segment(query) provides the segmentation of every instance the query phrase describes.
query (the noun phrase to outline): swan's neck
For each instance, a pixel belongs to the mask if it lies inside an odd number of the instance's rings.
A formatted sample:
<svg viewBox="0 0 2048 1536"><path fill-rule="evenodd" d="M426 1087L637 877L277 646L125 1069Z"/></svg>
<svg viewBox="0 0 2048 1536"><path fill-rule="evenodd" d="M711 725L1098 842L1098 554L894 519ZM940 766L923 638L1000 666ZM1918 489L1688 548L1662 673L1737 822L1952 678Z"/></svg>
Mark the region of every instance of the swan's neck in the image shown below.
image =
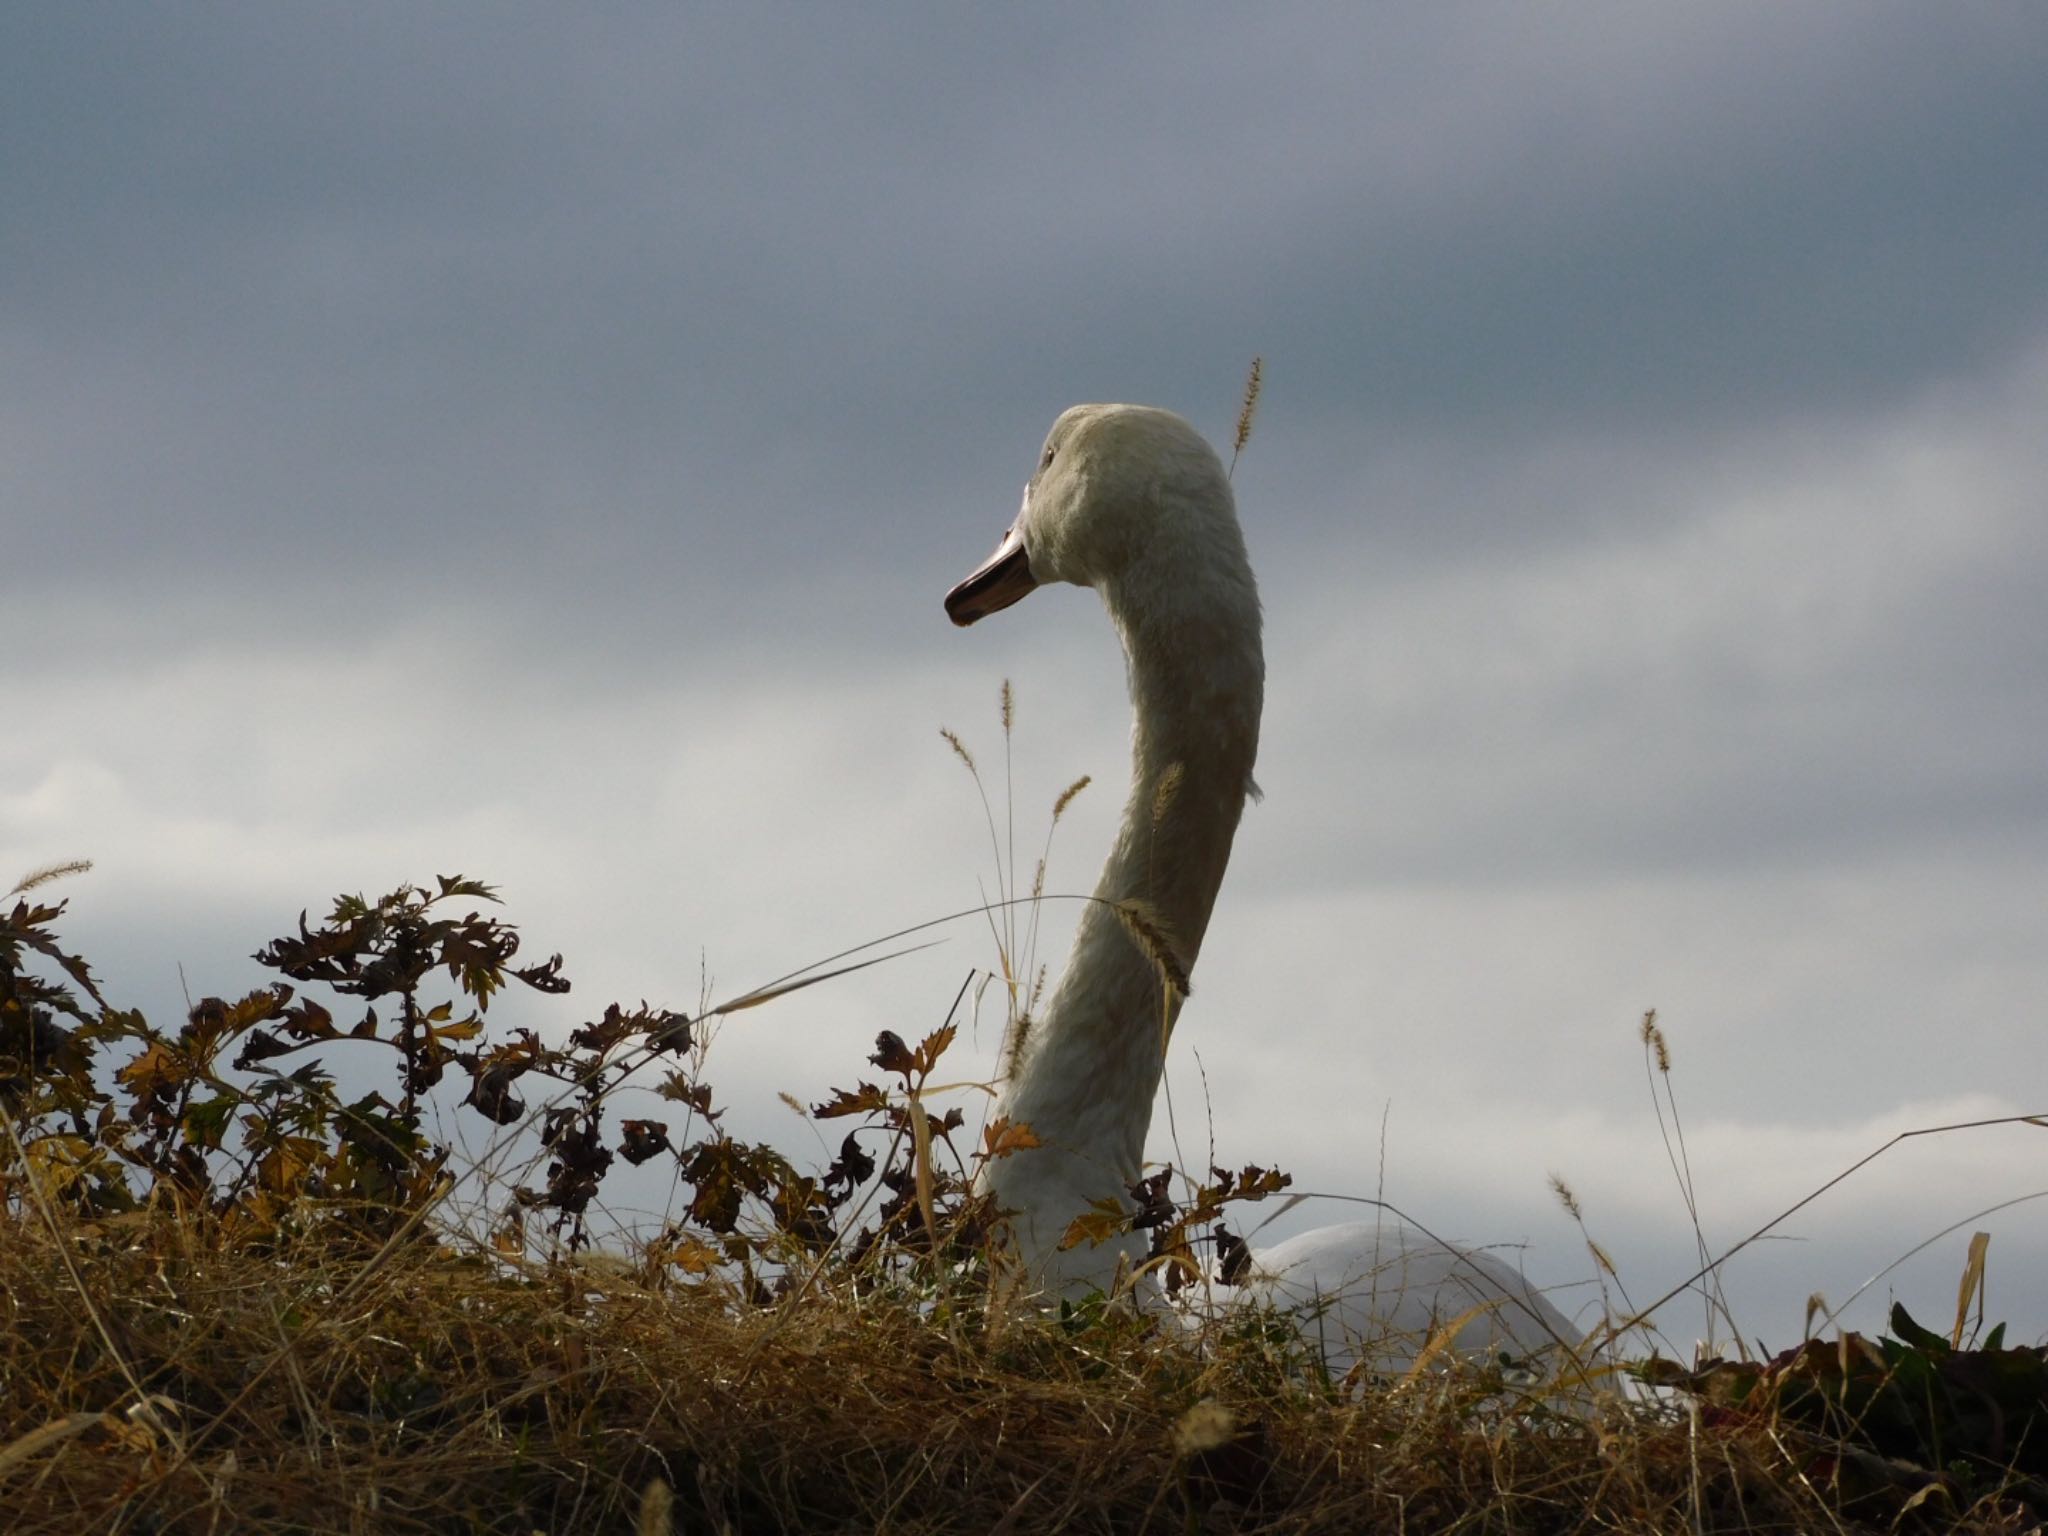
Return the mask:
<svg viewBox="0 0 2048 1536"><path fill-rule="evenodd" d="M1029 1271L1053 1284L1100 1285L1114 1273L1118 1250L1108 1245L1055 1252L1071 1220L1105 1197L1127 1203L1127 1187L1138 1178L1168 1037L1181 1000L1164 983L1161 967L1109 903L1133 903L1168 936L1178 965L1191 971L1202 944L1252 777L1264 685L1257 593L1239 547L1229 568L1205 570L1171 586L1168 602L1106 586L1103 595L1124 645L1134 712L1132 780L1115 843L1082 916L1067 965L1041 1019L1027 1025L1009 1064L1000 1113L1030 1127L1041 1146L991 1163L986 1179L1000 1206L1013 1212L1016 1241Z"/></svg>

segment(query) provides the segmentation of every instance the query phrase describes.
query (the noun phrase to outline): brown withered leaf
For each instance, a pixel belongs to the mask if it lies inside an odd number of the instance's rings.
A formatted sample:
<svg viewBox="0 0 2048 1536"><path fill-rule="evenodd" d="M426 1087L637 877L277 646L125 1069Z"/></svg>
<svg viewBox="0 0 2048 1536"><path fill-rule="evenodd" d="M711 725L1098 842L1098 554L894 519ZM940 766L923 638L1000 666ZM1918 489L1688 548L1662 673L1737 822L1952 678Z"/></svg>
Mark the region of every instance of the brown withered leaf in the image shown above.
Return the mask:
<svg viewBox="0 0 2048 1536"><path fill-rule="evenodd" d="M1127 1186L1136 1204L1136 1210L1131 1219L1133 1229L1146 1230L1161 1227L1172 1221L1178 1210L1168 1192L1172 1169L1162 1168L1157 1173L1139 1180Z"/></svg>
<svg viewBox="0 0 2048 1536"><path fill-rule="evenodd" d="M693 1079L677 1071L665 1078L656 1090L658 1097L685 1105L714 1124L721 1118L723 1112L713 1108L712 1089L708 1083Z"/></svg>
<svg viewBox="0 0 2048 1536"><path fill-rule="evenodd" d="M863 1082L853 1091L835 1089L833 1098L822 1104L813 1105L811 1111L814 1118L821 1119L837 1118L855 1114L886 1113L891 1107L888 1095L878 1086Z"/></svg>
<svg viewBox="0 0 2048 1536"><path fill-rule="evenodd" d="M271 1194L287 1199L295 1198L301 1193L314 1170L328 1156L324 1143L309 1137L284 1135L274 1140L267 1148L258 1166L259 1185Z"/></svg>
<svg viewBox="0 0 2048 1536"><path fill-rule="evenodd" d="M296 1044L280 1039L273 1031L257 1029L253 1031L244 1039L241 1050L234 1062L236 1069L245 1070L255 1063L290 1053L300 1047Z"/></svg>
<svg viewBox="0 0 2048 1536"><path fill-rule="evenodd" d="M949 1023L942 1026L924 1038L913 1053L911 1063L913 1071L921 1078L929 1075L938 1060L956 1037L958 1027Z"/></svg>
<svg viewBox="0 0 2048 1536"><path fill-rule="evenodd" d="M642 1119L625 1119L621 1125L622 1140L618 1152L630 1165L639 1166L670 1147L667 1123Z"/></svg>
<svg viewBox="0 0 2048 1536"><path fill-rule="evenodd" d="M1023 1122L1015 1122L1006 1117L998 1117L984 1126L982 1156L990 1160L1010 1155L1016 1152L1037 1148L1043 1145L1028 1124Z"/></svg>
<svg viewBox="0 0 2048 1536"><path fill-rule="evenodd" d="M473 1077L471 1091L464 1101L495 1123L501 1125L513 1123L525 1114L526 1105L512 1090L512 1085L524 1068L501 1060L492 1060L479 1067L472 1067Z"/></svg>
<svg viewBox="0 0 2048 1536"><path fill-rule="evenodd" d="M305 1041L332 1039L337 1034L330 1011L314 999L307 998L286 1009L283 1016L283 1029L296 1040Z"/></svg>
<svg viewBox="0 0 2048 1536"><path fill-rule="evenodd" d="M449 1023L432 1023L429 1028L429 1038L439 1046L449 1042L462 1042L476 1038L484 1028L482 1020L475 1014L466 1019Z"/></svg>
<svg viewBox="0 0 2048 1536"><path fill-rule="evenodd" d="M61 967L95 1004L104 1009L108 1006L97 986L86 962L64 950L51 934L42 931L63 914L68 902L60 901L54 905L31 905L20 900L3 921L9 938L33 949ZM81 1020L89 1016L62 988L50 988L42 1000Z"/></svg>
<svg viewBox="0 0 2048 1536"><path fill-rule="evenodd" d="M210 1057L223 1041L245 1032L258 1024L284 1018L293 990L290 986L281 984L275 987L257 988L232 1004L216 997L203 998L190 1012L187 1025L181 1033L181 1046L201 1057Z"/></svg>
<svg viewBox="0 0 2048 1536"><path fill-rule="evenodd" d="M1168 1295L1174 1295L1200 1277L1200 1269L1195 1260L1184 1225L1175 1225L1158 1231L1149 1258L1165 1260L1161 1267Z"/></svg>
<svg viewBox="0 0 2048 1536"><path fill-rule="evenodd" d="M537 991L554 995L565 994L571 990L571 982L560 974L564 958L557 952L546 963L516 968L511 973L518 979Z"/></svg>
<svg viewBox="0 0 2048 1536"><path fill-rule="evenodd" d="M564 1109L551 1112L543 1129L543 1141L556 1156L549 1166L547 1203L570 1215L580 1215L587 1207L613 1162L613 1153L604 1145L597 1125L578 1111Z"/></svg>
<svg viewBox="0 0 2048 1536"><path fill-rule="evenodd" d="M160 1100L173 1094L191 1077L190 1063L165 1043L152 1044L132 1061L117 1070L115 1074L116 1080L138 1100Z"/></svg>
<svg viewBox="0 0 2048 1536"><path fill-rule="evenodd" d="M700 1275L712 1272L722 1264L723 1258L719 1251L694 1236L684 1235L681 1239L660 1252L660 1262L676 1266L686 1274Z"/></svg>
<svg viewBox="0 0 2048 1536"><path fill-rule="evenodd" d="M1292 1176L1277 1169L1270 1169L1254 1165L1246 1165L1236 1176L1233 1194L1238 1200L1257 1200L1269 1195L1279 1193L1290 1187L1293 1181Z"/></svg>
<svg viewBox="0 0 2048 1536"><path fill-rule="evenodd" d="M1062 1252L1084 1245L1098 1246L1115 1238L1127 1228L1128 1216L1120 1202L1112 1197L1104 1197L1091 1203L1089 1209L1070 1223L1057 1246Z"/></svg>
<svg viewBox="0 0 2048 1536"><path fill-rule="evenodd" d="M875 1160L858 1143L857 1132L849 1132L843 1141L839 1154L825 1174L824 1187L828 1202L835 1205L843 1202L854 1189L874 1176L876 1169Z"/></svg>
<svg viewBox="0 0 2048 1536"><path fill-rule="evenodd" d="M636 1021L626 1015L620 1005L615 1002L608 1005L600 1019L580 1026L571 1032L570 1043L580 1049L603 1055L640 1032Z"/></svg>
<svg viewBox="0 0 2048 1536"><path fill-rule="evenodd" d="M737 1227L745 1192L730 1142L699 1143L684 1169L684 1177L694 1185L694 1193L688 1209L692 1219L714 1233L731 1233Z"/></svg>
<svg viewBox="0 0 2048 1536"><path fill-rule="evenodd" d="M1224 1284L1235 1286L1243 1283L1251 1271L1251 1251L1244 1239L1232 1233L1219 1220L1213 1233L1218 1265L1218 1279Z"/></svg>
<svg viewBox="0 0 2048 1536"><path fill-rule="evenodd" d="M876 1036L876 1049L867 1059L883 1071L908 1076L917 1068L916 1060L906 1042L893 1031L884 1029Z"/></svg>
<svg viewBox="0 0 2048 1536"><path fill-rule="evenodd" d="M654 1027L650 1031L647 1042L649 1049L660 1052L688 1053L693 1047L694 1041L692 1020L681 1013L663 1012L658 1017Z"/></svg>

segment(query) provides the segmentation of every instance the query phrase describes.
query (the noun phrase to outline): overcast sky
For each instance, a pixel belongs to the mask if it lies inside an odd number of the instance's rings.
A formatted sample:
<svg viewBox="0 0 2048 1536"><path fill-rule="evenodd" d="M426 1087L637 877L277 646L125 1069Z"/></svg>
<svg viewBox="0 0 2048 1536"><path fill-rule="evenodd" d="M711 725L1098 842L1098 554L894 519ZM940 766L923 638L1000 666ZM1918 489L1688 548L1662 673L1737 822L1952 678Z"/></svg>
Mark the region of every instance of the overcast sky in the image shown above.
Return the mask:
<svg viewBox="0 0 2048 1536"><path fill-rule="evenodd" d="M972 903L995 880L978 803L939 726L999 763L998 682L1017 686L1016 809L1033 842L1060 787L1094 774L1054 843L1053 889L1090 887L1128 766L1121 661L1094 596L1062 588L960 633L939 598L994 542L1056 411L1095 398L1164 404L1225 440L1254 353L1268 386L1235 486L1268 613L1269 693L1259 777L1169 1074L1186 1156L1285 1165L1306 1189L1387 1197L1448 1236L1520 1243L1541 1281L1591 1272L1544 1179L1564 1175L1640 1300L1685 1277L1694 1245L1645 1089L1636 1022L1661 1009L1709 1243L1727 1245L1901 1129L2048 1108L2040 1047L2048 989L2048 13L2033 5L1463 5L1363 7L902 7L10 6L0 18L0 876L86 856L65 929L121 999L172 1023L182 998L259 984L247 952L329 897L457 871L495 881L539 952L565 951L575 994L506 1016L562 1032L615 997L693 1007L862 940ZM1942 1321L1971 1229L1991 1230L1991 1310L2048 1332L2048 1199L1972 1221L1978 1209L2048 1188L2048 1140L2024 1126L1909 1142L1728 1269L1744 1328L1785 1344L1811 1291L1836 1300L1952 1221L1964 1226L1874 1288ZM852 1081L878 1027L926 1031L991 944L968 923L938 948L733 1021L711 1064L736 1128L807 1154L818 1141L776 1098ZM1042 958L1060 957L1072 908L1049 912ZM1275 1231L1350 1214L1324 1203Z"/></svg>

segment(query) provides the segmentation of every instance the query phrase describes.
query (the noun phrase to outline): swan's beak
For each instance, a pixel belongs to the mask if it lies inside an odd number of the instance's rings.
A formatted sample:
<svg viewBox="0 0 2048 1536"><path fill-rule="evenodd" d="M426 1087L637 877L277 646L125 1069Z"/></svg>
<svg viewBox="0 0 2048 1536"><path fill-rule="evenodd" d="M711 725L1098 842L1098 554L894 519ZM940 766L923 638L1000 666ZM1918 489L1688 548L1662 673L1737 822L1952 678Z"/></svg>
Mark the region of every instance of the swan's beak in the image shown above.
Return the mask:
<svg viewBox="0 0 2048 1536"><path fill-rule="evenodd" d="M945 604L947 614L956 625L965 627L1020 600L1038 585L1031 572L1027 552L1017 525L1012 526L989 559L946 594Z"/></svg>

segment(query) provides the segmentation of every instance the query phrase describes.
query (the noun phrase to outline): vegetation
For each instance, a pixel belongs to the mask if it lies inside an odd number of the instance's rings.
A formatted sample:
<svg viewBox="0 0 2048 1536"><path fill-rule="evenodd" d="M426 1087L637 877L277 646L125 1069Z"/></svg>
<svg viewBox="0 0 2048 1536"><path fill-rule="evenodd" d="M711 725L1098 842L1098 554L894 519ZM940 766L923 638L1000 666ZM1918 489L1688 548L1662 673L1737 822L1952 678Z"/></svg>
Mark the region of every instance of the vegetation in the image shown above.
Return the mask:
<svg viewBox="0 0 2048 1536"><path fill-rule="evenodd" d="M23 883L0 913L0 1307L0 1498L11 1531L1031 1530L1592 1530L2029 1529L2048 1513L2048 1366L2040 1349L1963 1348L1895 1313L1892 1338L1815 1341L1774 1361L1647 1366L1653 1389L1621 1394L1587 1369L1531 1387L1477 1365L1422 1369L1401 1380L1330 1381L1285 1320L1248 1311L1194 1334L1167 1316L1102 1299L1049 1314L1012 1295L970 1182L975 1161L1027 1143L1028 1128L996 1123L962 1156L963 1116L932 1101L951 1025L913 1046L885 1033L870 1060L878 1073L812 1111L850 1126L822 1174L725 1135L704 1067L708 1016L610 1005L554 1048L527 1029L490 1039L484 1016L506 986L566 994L561 958L527 965L487 886L458 878L352 898L257 953L282 979L234 1001L202 998L173 1033L107 1001L89 966L62 943L42 877ZM1247 1168L1174 1199L1163 1177L1133 1193L1168 1281L1192 1278L1221 1251L1214 1224L1232 1202L1275 1194L1285 1176ZM613 1168L668 1158L687 1198L658 1233L600 1246L591 1213ZM431 1130L456 1091L499 1141L467 1168ZM382 1053L386 1088L347 1096L332 1061L345 1045ZM621 1087L638 1074L675 1113L670 1120L612 1117ZM539 1148L526 1176L492 1173L521 1134Z"/></svg>

